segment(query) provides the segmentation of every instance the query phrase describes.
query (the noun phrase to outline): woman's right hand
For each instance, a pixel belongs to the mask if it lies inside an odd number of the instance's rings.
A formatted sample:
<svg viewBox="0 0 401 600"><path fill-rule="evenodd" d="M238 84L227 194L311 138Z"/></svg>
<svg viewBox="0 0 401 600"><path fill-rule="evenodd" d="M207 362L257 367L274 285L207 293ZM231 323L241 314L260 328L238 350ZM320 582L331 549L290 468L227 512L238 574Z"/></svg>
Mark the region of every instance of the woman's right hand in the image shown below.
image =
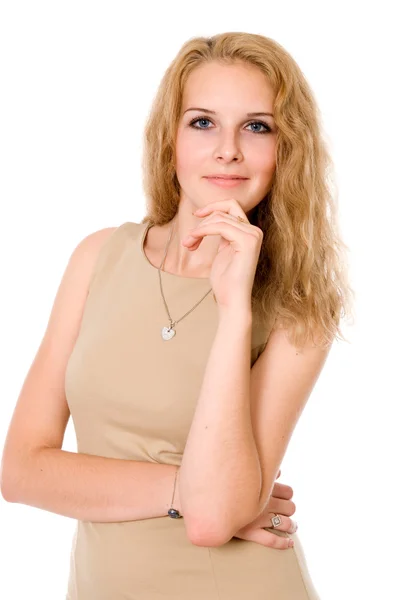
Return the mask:
<svg viewBox="0 0 401 600"><path fill-rule="evenodd" d="M272 532L277 530L291 534L297 530L297 523L290 518L295 512L296 508L294 503L291 499L293 496L293 489L289 486L275 482L273 488L269 501L263 512L252 522L239 530L233 537L255 542L267 547L279 549L287 549L293 545L293 541L290 537L282 536ZM274 528L270 519L276 514L280 516L282 523L278 526ZM277 480L280 475L282 470L278 471ZM268 528L273 531L267 531L263 528Z"/></svg>

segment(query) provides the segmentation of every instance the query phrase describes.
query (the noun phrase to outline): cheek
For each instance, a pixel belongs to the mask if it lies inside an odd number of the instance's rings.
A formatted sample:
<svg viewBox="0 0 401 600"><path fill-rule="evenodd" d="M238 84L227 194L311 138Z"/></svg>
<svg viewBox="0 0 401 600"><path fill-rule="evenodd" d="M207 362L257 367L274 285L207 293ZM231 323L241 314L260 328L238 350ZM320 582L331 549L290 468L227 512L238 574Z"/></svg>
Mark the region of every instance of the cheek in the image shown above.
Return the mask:
<svg viewBox="0 0 401 600"><path fill-rule="evenodd" d="M252 169L255 173L259 173L262 178L271 177L275 170L276 165L275 156L275 147L273 144L269 144L268 146L256 152L252 152Z"/></svg>
<svg viewBox="0 0 401 600"><path fill-rule="evenodd" d="M193 169L201 164L204 158L207 153L207 149L199 141L193 134L186 135L182 134L177 138L176 147L176 167L177 171L185 172Z"/></svg>

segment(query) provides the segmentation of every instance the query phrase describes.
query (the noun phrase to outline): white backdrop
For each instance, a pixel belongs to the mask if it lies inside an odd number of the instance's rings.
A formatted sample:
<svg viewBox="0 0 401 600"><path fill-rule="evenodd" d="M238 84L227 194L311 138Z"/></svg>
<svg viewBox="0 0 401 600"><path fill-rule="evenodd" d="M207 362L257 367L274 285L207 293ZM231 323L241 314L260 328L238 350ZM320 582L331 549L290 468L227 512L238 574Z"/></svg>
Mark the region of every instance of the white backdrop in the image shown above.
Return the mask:
<svg viewBox="0 0 401 600"><path fill-rule="evenodd" d="M298 530L313 581L323 600L401 598L399 526L397 514L400 486L396 456L400 454L397 413L400 402L400 278L400 142L399 33L392 2L266 2L181 4L177 2L28 1L4 0L0 5L0 152L1 244L0 446L3 442L21 386L43 335L57 288L70 255L81 238L98 229L141 219L145 213L140 167L143 129L149 106L163 73L187 38L227 31L247 31L272 37L289 51L303 70L319 102L336 167L343 238L349 246L352 284L357 293L355 326L343 329L351 343L336 343L298 424L282 467L281 481L293 486ZM52 600L65 598L74 520L28 506L8 503L0 496L0 598ZM75 434L70 420L62 448L76 452Z"/></svg>

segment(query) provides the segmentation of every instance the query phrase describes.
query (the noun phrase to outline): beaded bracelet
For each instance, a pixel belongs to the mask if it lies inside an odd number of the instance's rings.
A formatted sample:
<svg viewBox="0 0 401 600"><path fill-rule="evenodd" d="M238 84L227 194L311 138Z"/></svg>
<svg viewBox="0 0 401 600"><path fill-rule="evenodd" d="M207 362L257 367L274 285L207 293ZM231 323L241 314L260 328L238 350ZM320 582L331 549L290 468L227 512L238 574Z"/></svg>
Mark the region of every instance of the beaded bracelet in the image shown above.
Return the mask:
<svg viewBox="0 0 401 600"><path fill-rule="evenodd" d="M184 516L182 515L181 515L179 511L173 508L172 507L175 493L176 483L179 467L177 467L174 483L173 496L172 498L171 507L168 511L168 516L170 516L172 518L181 518Z"/></svg>

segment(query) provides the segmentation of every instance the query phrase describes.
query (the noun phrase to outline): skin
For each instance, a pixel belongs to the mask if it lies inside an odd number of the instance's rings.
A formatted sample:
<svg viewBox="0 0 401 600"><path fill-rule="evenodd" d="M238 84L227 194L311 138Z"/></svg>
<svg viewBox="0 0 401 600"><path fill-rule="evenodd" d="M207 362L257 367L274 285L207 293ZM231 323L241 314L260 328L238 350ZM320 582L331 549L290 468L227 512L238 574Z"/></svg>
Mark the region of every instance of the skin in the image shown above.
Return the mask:
<svg viewBox="0 0 401 600"><path fill-rule="evenodd" d="M205 215L197 216L192 213L216 202L230 198L235 199L247 215L265 196L271 187L276 166L275 157L277 130L273 116L262 115L249 117L248 112L273 113L273 92L263 74L254 66L239 64L229 66L212 63L197 68L189 76L184 89L181 113L176 138L175 167L181 189L180 200L173 233L164 267L165 271L183 276L208 278L222 238L220 235L203 235L200 239L188 238L189 230L199 226ZM239 530L236 536L263 544L284 548L288 546L286 539L270 535L261 528L272 526L270 519L274 513L279 514L283 522L277 529L291 533L296 530L296 523L289 517L295 513L295 505L292 501L293 489L285 484L275 483L268 506L255 522ZM148 232L144 246L147 256L152 263L159 266L170 231L171 223L163 226L154 226ZM207 181L203 176L217 173L238 174L248 177L247 181L233 188L221 188ZM217 112L213 114L202 111L186 111L192 107L202 107ZM191 127L190 122L196 118L202 118Z"/></svg>
<svg viewBox="0 0 401 600"><path fill-rule="evenodd" d="M246 214L256 206L271 188L275 167L275 154L277 131L273 117L264 115L255 117L247 117L248 112L273 113L273 92L264 75L255 67L240 63L233 65L221 65L217 63L210 63L196 68L189 76L184 89L182 107L176 138L176 174L181 187L180 201L173 234L168 251L164 270L181 276L198 277L208 277L221 240L221 235L207 235L194 247L184 241L190 230L200 224L200 218L191 213L214 202L231 198L236 199ZM171 227L171 223L163 226L155 226L149 230L145 245L149 259L155 264L160 264ZM250 178L234 188L223 188L210 183L204 176L217 173L238 174ZM186 111L192 107L200 107L215 111L215 115L200 111ZM190 122L197 117L203 117L191 127Z"/></svg>

